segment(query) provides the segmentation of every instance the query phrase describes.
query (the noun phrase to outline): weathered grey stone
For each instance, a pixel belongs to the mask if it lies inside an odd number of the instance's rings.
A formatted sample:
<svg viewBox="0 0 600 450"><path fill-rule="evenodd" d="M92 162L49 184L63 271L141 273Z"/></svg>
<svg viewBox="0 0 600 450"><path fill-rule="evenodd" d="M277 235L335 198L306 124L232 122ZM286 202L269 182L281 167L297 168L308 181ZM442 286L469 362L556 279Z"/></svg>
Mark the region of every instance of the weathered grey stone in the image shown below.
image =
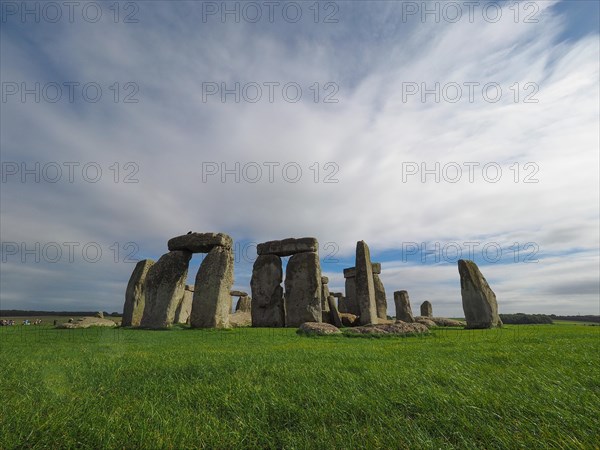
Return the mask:
<svg viewBox="0 0 600 450"><path fill-rule="evenodd" d="M469 260L458 260L458 268L460 276L462 301L465 317L467 324L467 328L489 328L503 326L498 314L498 307L495 294L491 289L486 280L475 263Z"/></svg>
<svg viewBox="0 0 600 450"><path fill-rule="evenodd" d="M330 296L331 295L337 298L340 298L344 296L343 293L339 292L330 292Z"/></svg>
<svg viewBox="0 0 600 450"><path fill-rule="evenodd" d="M230 290L230 295L233 296L241 297L248 296L248 293L241 291L236 290L232 290L231 292Z"/></svg>
<svg viewBox="0 0 600 450"><path fill-rule="evenodd" d="M442 327L463 327L467 324L461 321L447 318L439 317L431 317L430 320L435 323L435 325Z"/></svg>
<svg viewBox="0 0 600 450"><path fill-rule="evenodd" d="M330 294L329 289L327 284L322 283L321 286L321 296L322 310L325 314L329 312L329 307L328 300L327 300ZM321 281L323 278L327 279L327 277L321 277Z"/></svg>
<svg viewBox="0 0 600 450"><path fill-rule="evenodd" d="M281 257L274 255L259 255L254 263L251 281L252 302L251 303L252 327L281 327L285 326L285 313L283 295L283 289L281 285L283 277L282 264Z"/></svg>
<svg viewBox="0 0 600 450"><path fill-rule="evenodd" d="M374 324L351 328L344 331L346 333L352 335L387 335L404 336L411 335L426 334L429 332L427 326L417 323L406 323L401 321L396 323Z"/></svg>
<svg viewBox="0 0 600 450"><path fill-rule="evenodd" d="M373 273L373 280L375 295L375 299L377 315L378 319L387 319L387 302L385 289L383 284L378 274Z"/></svg>
<svg viewBox="0 0 600 450"><path fill-rule="evenodd" d="M316 238L310 237L303 238L290 238L282 240L269 241L264 243L258 244L257 249L258 255L262 255L273 254L281 257L293 255L298 253L311 252L318 252L318 242Z"/></svg>
<svg viewBox="0 0 600 450"><path fill-rule="evenodd" d="M350 313L344 313L340 312L339 314L343 325L347 327L355 326L359 325L358 316L355 315Z"/></svg>
<svg viewBox="0 0 600 450"><path fill-rule="evenodd" d="M189 262L193 253L186 251L172 251L162 256L155 264L150 267L147 273L144 287L145 293L145 306L140 325L142 327L154 329L168 327L174 323L176 310L183 298Z"/></svg>
<svg viewBox="0 0 600 450"><path fill-rule="evenodd" d="M251 301L252 301L251 297L247 296L240 296L238 299L235 309L236 313L237 311L246 312L251 312Z"/></svg>
<svg viewBox="0 0 600 450"><path fill-rule="evenodd" d="M101 311L100 311L96 313L95 316L97 318L103 319L104 317L104 313Z"/></svg>
<svg viewBox="0 0 600 450"><path fill-rule="evenodd" d="M421 304L420 308L421 316L424 317L431 317L433 316L432 311L432 306L430 302L426 300Z"/></svg>
<svg viewBox="0 0 600 450"><path fill-rule="evenodd" d="M396 310L396 319L407 323L411 323L415 322L410 303L408 292L404 290L399 291L394 291L394 298Z"/></svg>
<svg viewBox="0 0 600 450"><path fill-rule="evenodd" d="M329 308L328 307L329 313L329 320L328 322L339 328L342 327L342 321L336 306L335 301L335 297L331 296L328 296L327 301Z"/></svg>
<svg viewBox="0 0 600 450"><path fill-rule="evenodd" d="M338 328L331 324L325 323L306 322L300 325L297 331L298 334L311 336L312 335L320 336L341 334L341 332Z"/></svg>
<svg viewBox="0 0 600 450"><path fill-rule="evenodd" d="M193 286L186 285L184 291L184 295L176 310L174 319L174 323L181 324L185 324L189 322L192 307L194 290L193 292Z"/></svg>
<svg viewBox="0 0 600 450"><path fill-rule="evenodd" d="M418 323L422 324L428 327L428 328L435 327L437 326L435 322L434 322L428 318L420 316L416 316L418 317L415 317L415 322Z"/></svg>
<svg viewBox="0 0 600 450"><path fill-rule="evenodd" d="M230 293L233 282L233 256L230 249L220 246L216 246L205 256L196 276L190 324L193 328L229 328L229 316L231 312L231 298Z"/></svg>
<svg viewBox="0 0 600 450"><path fill-rule="evenodd" d="M250 311L240 311L242 310L234 312L236 313L230 315L229 320L231 326L235 328L240 327L248 327L252 325L252 319Z"/></svg>
<svg viewBox="0 0 600 450"><path fill-rule="evenodd" d="M356 267L351 267L343 270L344 276L346 278L351 278L356 276ZM377 262L372 262L372 270L373 274L380 274L381 272L381 264Z"/></svg>
<svg viewBox="0 0 600 450"><path fill-rule="evenodd" d="M355 279L356 283L356 298L360 312L360 316L359 320L362 325L371 324L378 324L377 310L375 300L375 291L373 279L372 267L370 259L370 252L367 244L363 241L358 241L356 248L356 275Z"/></svg>
<svg viewBox="0 0 600 450"><path fill-rule="evenodd" d="M285 289L284 299L285 297L286 326L291 327L297 327L306 322L322 322L321 289L321 272L318 254L315 252L307 252L293 255L289 260L286 268Z"/></svg>
<svg viewBox="0 0 600 450"><path fill-rule="evenodd" d="M123 311L122 326L139 326L141 321L145 305L145 296L144 283L149 269L155 262L150 259L146 259L138 262L135 267L132 273L128 283L125 295L125 301Z"/></svg>
<svg viewBox="0 0 600 450"><path fill-rule="evenodd" d="M117 325L113 320L96 317L81 317L75 320L70 319L68 322L55 324L55 327L61 329L83 329L93 327L116 327Z"/></svg>
<svg viewBox="0 0 600 450"><path fill-rule="evenodd" d="M329 278L325 276L321 276L321 283L324 284L328 284L329 280Z"/></svg>
<svg viewBox="0 0 600 450"><path fill-rule="evenodd" d="M207 253L217 246L221 246L230 249L233 243L232 239L229 235L222 233L193 233L174 237L168 241L168 250L173 251L177 250L186 251L193 253Z"/></svg>
<svg viewBox="0 0 600 450"><path fill-rule="evenodd" d="M360 315L360 308L359 308L356 296L356 277L350 277L345 279L345 297L343 303L343 310L341 306L339 311L349 313L358 316Z"/></svg>

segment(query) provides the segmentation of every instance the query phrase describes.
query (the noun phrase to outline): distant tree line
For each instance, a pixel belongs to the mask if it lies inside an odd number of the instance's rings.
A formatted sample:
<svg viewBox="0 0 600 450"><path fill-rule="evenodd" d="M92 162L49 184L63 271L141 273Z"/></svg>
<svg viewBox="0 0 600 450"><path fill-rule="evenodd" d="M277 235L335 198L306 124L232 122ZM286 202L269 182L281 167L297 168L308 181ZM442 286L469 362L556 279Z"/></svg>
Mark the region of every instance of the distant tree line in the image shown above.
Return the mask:
<svg viewBox="0 0 600 450"><path fill-rule="evenodd" d="M514 314L499 314L503 324L552 324L553 322L552 317L544 314L533 314L518 313Z"/></svg>
<svg viewBox="0 0 600 450"><path fill-rule="evenodd" d="M598 315L588 315L566 316L558 316L554 314L551 314L550 317L554 320L561 320L576 321L587 322L600 323L600 316Z"/></svg>
<svg viewBox="0 0 600 450"><path fill-rule="evenodd" d="M38 316L94 316L98 311L48 311L26 310L0 310L0 317L15 317ZM117 312L110 313L106 312L102 312L106 316L120 317L122 315Z"/></svg>

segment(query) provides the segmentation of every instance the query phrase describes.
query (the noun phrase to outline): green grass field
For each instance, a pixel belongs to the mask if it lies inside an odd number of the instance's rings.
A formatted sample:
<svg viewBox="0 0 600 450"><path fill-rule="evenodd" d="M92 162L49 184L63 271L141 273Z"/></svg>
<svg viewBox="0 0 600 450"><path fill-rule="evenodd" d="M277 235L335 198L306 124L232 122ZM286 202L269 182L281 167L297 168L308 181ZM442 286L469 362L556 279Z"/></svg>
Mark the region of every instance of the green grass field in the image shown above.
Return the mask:
<svg viewBox="0 0 600 450"><path fill-rule="evenodd" d="M600 327L563 325L507 326L500 330L437 329L428 337L391 338L299 337L293 329L237 329L229 331L177 329L166 331L119 329L55 330L48 326L28 327L0 327L0 448L299 448L445 448L564 448L598 448L600 441Z"/></svg>

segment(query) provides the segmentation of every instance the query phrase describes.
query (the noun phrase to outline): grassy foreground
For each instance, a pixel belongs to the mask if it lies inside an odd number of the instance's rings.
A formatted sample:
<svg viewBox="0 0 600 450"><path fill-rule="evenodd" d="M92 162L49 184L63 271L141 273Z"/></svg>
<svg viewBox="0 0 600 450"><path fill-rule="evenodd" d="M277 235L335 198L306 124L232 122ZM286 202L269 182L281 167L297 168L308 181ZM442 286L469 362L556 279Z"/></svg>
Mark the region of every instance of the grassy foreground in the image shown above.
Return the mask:
<svg viewBox="0 0 600 450"><path fill-rule="evenodd" d="M23 448L349 448L597 448L600 441L600 328L571 325L541 325L537 326L508 326L501 330L435 330L430 337L390 338L300 337L291 329L186 330L154 331L120 329L55 330L50 327L0 327L0 449Z"/></svg>

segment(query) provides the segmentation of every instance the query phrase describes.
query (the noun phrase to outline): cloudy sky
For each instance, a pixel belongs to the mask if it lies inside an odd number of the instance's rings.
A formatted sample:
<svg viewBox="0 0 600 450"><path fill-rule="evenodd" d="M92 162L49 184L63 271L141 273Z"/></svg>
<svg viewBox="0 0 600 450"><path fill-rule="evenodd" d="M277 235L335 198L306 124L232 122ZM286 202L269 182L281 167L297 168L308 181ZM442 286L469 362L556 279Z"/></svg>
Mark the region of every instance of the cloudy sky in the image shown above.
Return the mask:
<svg viewBox="0 0 600 450"><path fill-rule="evenodd" d="M343 291L342 268L353 266L356 241L368 242L373 261L381 261L390 314L394 313L393 290L408 290L414 307L430 299L436 315L462 316L457 258L475 259L497 295L501 312L599 314L599 3L573 0L562 2L276 2L81 2L72 7L61 2L2 2L0 72L2 87L0 130L2 170L0 223L2 247L0 308L122 311L125 287L136 260L165 254L167 239L191 230L228 232L236 241L235 289L248 290L256 242L311 235L319 239L321 263L333 291ZM190 283L203 257L196 254L190 265Z"/></svg>

